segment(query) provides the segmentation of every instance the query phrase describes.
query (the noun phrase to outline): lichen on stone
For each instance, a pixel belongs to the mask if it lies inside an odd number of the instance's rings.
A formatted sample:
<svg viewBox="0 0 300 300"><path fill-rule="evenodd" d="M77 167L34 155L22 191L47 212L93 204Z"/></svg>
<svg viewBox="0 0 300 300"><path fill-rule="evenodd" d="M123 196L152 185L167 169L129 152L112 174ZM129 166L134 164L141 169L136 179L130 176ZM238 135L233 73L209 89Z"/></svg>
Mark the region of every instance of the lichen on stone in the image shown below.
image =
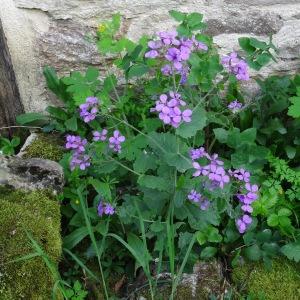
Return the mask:
<svg viewBox="0 0 300 300"><path fill-rule="evenodd" d="M300 265L291 262L283 258L273 260L271 270L266 269L263 263L257 263L245 264L242 266L236 267L233 271L233 280L237 287L242 288L241 292L252 295L258 299L262 297L267 300L283 300L281 299L295 300L300 299Z"/></svg>
<svg viewBox="0 0 300 300"><path fill-rule="evenodd" d="M50 271L41 257L35 257L24 261L12 262L13 260L35 252L27 236L26 231L30 233L34 240L40 245L51 260L57 264L61 255L60 218L60 210L58 202L48 192L42 191L25 192L21 191L13 191L0 187L0 201L1 205L0 216L0 299L10 300L21 299L29 299L36 300L51 299L51 294L54 282Z"/></svg>
<svg viewBox="0 0 300 300"><path fill-rule="evenodd" d="M25 158L40 158L52 160L57 162L62 159L64 152L62 144L62 140L61 142L58 137L50 134L38 134L37 138L25 149L25 152L23 156Z"/></svg>

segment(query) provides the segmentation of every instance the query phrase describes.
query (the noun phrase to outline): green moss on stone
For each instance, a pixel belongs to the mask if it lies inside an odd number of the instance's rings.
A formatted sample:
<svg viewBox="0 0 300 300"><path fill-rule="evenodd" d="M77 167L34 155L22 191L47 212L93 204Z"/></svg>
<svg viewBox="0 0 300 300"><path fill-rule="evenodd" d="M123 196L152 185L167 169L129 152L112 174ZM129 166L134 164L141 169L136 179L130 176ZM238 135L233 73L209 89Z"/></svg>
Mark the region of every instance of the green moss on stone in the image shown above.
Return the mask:
<svg viewBox="0 0 300 300"><path fill-rule="evenodd" d="M257 297L258 300L259 295L263 295L265 300L283 300L281 299L293 300L300 299L300 265L292 263L283 258L281 259L277 259L273 261L271 270L267 270L262 263L245 264L234 269L233 274L233 280L236 285L244 288L246 292Z"/></svg>
<svg viewBox="0 0 300 300"><path fill-rule="evenodd" d="M10 191L6 189L0 188L0 206L1 204L0 216L0 299L11 300L21 299L40 300L51 299L51 293L54 283L50 272L45 263L41 257L37 257L21 262L8 263L15 259L34 252L24 229L26 229L44 250L53 262L58 262L61 255L60 216L60 210L59 205L47 192L37 191L32 192Z"/></svg>
<svg viewBox="0 0 300 300"><path fill-rule="evenodd" d="M26 148L26 153L24 154L24 158L39 158L48 159L54 161L59 161L62 157L64 152L61 144L58 137L50 134L46 135L47 134L39 134L37 138Z"/></svg>

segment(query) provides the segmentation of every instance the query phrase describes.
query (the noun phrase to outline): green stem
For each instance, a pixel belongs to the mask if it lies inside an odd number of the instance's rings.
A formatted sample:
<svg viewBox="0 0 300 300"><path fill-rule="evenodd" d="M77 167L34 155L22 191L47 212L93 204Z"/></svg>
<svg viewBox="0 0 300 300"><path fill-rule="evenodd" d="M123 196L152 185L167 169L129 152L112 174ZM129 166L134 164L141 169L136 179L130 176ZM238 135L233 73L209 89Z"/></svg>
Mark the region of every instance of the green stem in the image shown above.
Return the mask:
<svg viewBox="0 0 300 300"><path fill-rule="evenodd" d="M195 233L189 245L185 256L175 280L175 282L173 285L173 279L172 282L172 291L169 299L172 300L174 299L174 295L175 293L184 269L193 246L196 240L196 235Z"/></svg>
<svg viewBox="0 0 300 300"><path fill-rule="evenodd" d="M108 300L109 298L105 281L103 270L102 268L101 257L94 234L89 217L87 211L87 207L86 198L84 198L80 189L77 189L78 197L79 195L80 202L84 217L85 221L94 249L96 253L100 271L101 276L102 280L103 287L105 294L106 299Z"/></svg>

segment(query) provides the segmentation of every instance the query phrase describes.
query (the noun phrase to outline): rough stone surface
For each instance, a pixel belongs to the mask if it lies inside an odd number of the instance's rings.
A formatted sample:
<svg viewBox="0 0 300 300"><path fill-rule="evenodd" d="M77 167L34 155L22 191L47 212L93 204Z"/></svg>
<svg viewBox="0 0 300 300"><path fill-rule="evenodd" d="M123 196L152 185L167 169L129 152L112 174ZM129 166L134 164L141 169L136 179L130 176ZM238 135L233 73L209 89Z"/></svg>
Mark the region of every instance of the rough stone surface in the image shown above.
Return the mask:
<svg viewBox="0 0 300 300"><path fill-rule="evenodd" d="M98 23L111 17L112 13L119 12L123 15L123 33L136 40L142 34L151 34L159 30L172 28L174 24L168 15L169 9L175 9L187 12L197 11L203 13L208 24L208 33L214 35L216 44L220 47L220 52L224 53L238 49L237 38L241 36L254 36L264 39L273 34L274 42L279 48L278 61L263 70L262 75L294 73L300 70L300 0L294 0L160 0L67 0L1 0L0 16L9 46L24 107L28 111L41 111L50 103L56 102L45 89L45 84L42 74L42 66L51 65L61 74L65 74L73 70L82 70L91 64L102 69L103 58L99 57L95 46L87 41L86 36L94 33Z"/></svg>
<svg viewBox="0 0 300 300"><path fill-rule="evenodd" d="M0 185L15 188L13 189L30 190L37 190L48 189L56 191L61 191L64 183L63 169L58 163L48 160L36 158L26 159L14 156L8 157L4 156L0 156Z"/></svg>

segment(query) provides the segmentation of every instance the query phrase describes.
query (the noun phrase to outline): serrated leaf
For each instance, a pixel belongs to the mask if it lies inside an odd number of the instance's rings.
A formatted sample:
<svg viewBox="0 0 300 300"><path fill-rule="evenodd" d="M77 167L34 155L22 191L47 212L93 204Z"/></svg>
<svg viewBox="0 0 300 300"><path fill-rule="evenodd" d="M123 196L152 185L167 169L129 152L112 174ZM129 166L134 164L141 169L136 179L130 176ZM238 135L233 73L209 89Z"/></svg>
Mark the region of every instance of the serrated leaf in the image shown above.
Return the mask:
<svg viewBox="0 0 300 300"><path fill-rule="evenodd" d="M288 113L287 113L288 115L293 117L294 118L299 118L300 116L300 97L291 97L290 100L292 104L288 109Z"/></svg>
<svg viewBox="0 0 300 300"><path fill-rule="evenodd" d="M77 120L76 116L73 116L73 117L65 121L65 123L64 123L67 129L68 130L73 131L77 131L78 126L77 124Z"/></svg>
<svg viewBox="0 0 300 300"><path fill-rule="evenodd" d="M213 247L205 247L201 252L200 257L203 259L207 259L213 257L217 252L217 248Z"/></svg>
<svg viewBox="0 0 300 300"><path fill-rule="evenodd" d="M251 246L246 248L245 251L245 256L249 259L253 261L258 261L261 257L261 251L258 245L255 244Z"/></svg>
<svg viewBox="0 0 300 300"><path fill-rule="evenodd" d="M271 214L268 218L267 220L267 224L272 227L274 227L278 225L279 223L279 219L277 215L276 214Z"/></svg>
<svg viewBox="0 0 300 300"><path fill-rule="evenodd" d="M156 189L160 191L170 191L171 185L170 187L170 183L166 178L157 176L147 175L141 175L138 180L138 184L140 184L142 186L153 189Z"/></svg>
<svg viewBox="0 0 300 300"><path fill-rule="evenodd" d="M192 137L196 135L197 131L201 130L205 127L207 118L206 115L206 111L201 107L199 107L194 110L191 118L191 122L187 123L182 123L176 130L176 134L177 134L184 138L188 138Z"/></svg>
<svg viewBox="0 0 300 300"><path fill-rule="evenodd" d="M170 10L169 12L170 16L176 20L176 21L181 22L185 19L186 15L187 14L174 10Z"/></svg>
<svg viewBox="0 0 300 300"><path fill-rule="evenodd" d="M295 242L297 243L290 243L286 245L281 248L281 252L291 260L293 260L298 263L300 260L300 242Z"/></svg>
<svg viewBox="0 0 300 300"><path fill-rule="evenodd" d="M145 74L149 71L149 67L146 65L140 64L136 64L131 67L130 68L128 72L128 79L130 79L134 77L140 77Z"/></svg>

